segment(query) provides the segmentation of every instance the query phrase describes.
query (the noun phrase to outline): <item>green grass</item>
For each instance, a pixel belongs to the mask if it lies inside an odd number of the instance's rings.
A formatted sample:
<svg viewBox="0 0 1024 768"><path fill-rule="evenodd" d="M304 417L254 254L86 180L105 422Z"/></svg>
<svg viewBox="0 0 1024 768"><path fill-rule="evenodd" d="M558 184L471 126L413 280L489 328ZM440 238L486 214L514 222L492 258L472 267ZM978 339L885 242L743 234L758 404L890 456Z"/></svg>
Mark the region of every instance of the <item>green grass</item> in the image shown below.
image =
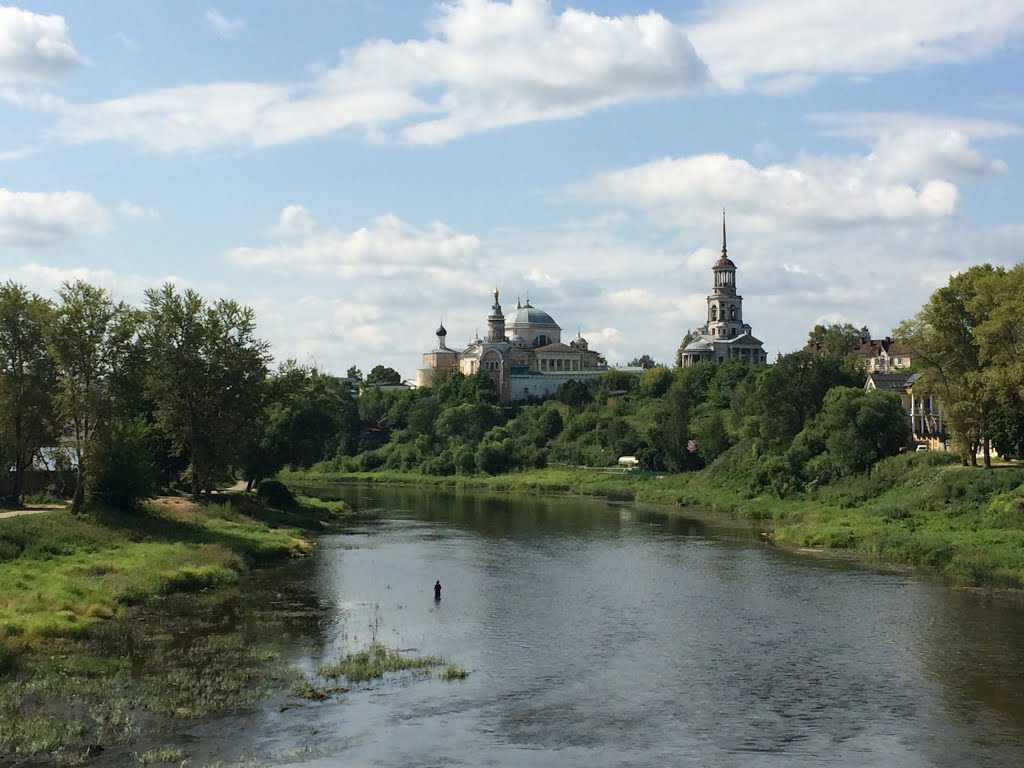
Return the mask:
<svg viewBox="0 0 1024 768"><path fill-rule="evenodd" d="M293 684L289 692L289 696L314 701L323 701L341 693L348 692L348 688L341 685L324 685L302 674Z"/></svg>
<svg viewBox="0 0 1024 768"><path fill-rule="evenodd" d="M307 533L327 528L344 517L344 504L296 504L289 510L275 510L241 493L204 507L174 497L157 500L132 513L96 508L77 518L64 509L0 520L0 761L47 755L56 763L78 764L91 758L90 745L125 742L138 736L140 720L150 728L161 718L194 718L247 707L293 680L270 652L238 634L168 633L134 621L133 612L164 606L166 596L184 593L220 594L216 589L232 585L250 568L308 554L313 546ZM192 618L183 616L169 624L193 631ZM159 750L139 752L143 756L159 756Z"/></svg>
<svg viewBox="0 0 1024 768"><path fill-rule="evenodd" d="M0 520L0 636L21 638L16 645L26 645L39 638L79 634L94 622L118 615L125 606L140 604L155 597L178 592L195 592L236 582L240 571L310 553L312 547L307 532L324 530L344 519L345 505L335 502L300 503L285 511L270 508L241 493L204 507L178 499L164 499L147 503L141 512L129 513L106 509L92 509L88 517L74 517L66 509ZM6 653L0 647L0 669Z"/></svg>
<svg viewBox="0 0 1024 768"><path fill-rule="evenodd" d="M176 612L172 606L160 605L160 610L148 614L149 621L119 620L97 623L80 637L52 639L45 652L23 655L16 668L0 678L0 760L46 755L59 756L62 761L75 762L92 745L143 741L161 734L172 720L194 719L224 712L248 709L267 696L292 682L294 675L273 652L239 629L207 633L208 627L193 626L189 614ZM206 609L215 617L218 603L211 599Z"/></svg>
<svg viewBox="0 0 1024 768"><path fill-rule="evenodd" d="M442 680L451 681L465 679L468 675L467 671L463 668L452 664L447 664L444 668L439 671L438 675Z"/></svg>
<svg viewBox="0 0 1024 768"><path fill-rule="evenodd" d="M209 513L196 505L166 501L147 505L144 514L127 514L101 510L93 516L77 518L61 510L0 520L0 632L24 645L48 637L78 635L94 622L118 615L124 607L174 592L195 592L236 582L240 572L247 568L309 553L311 545L299 529L270 527L260 520L215 508Z"/></svg>
<svg viewBox="0 0 1024 768"><path fill-rule="evenodd" d="M186 758L186 754L181 748L165 746L144 751L145 752L133 752L133 756L136 761L143 765L147 765L163 763L180 763Z"/></svg>
<svg viewBox="0 0 1024 768"><path fill-rule="evenodd" d="M429 673L433 668L446 664L445 660L434 656L424 656L414 657L404 656L399 652L375 641L367 650L347 654L335 662L318 666L316 670L317 675L330 680L346 679L349 683L362 682L382 678L385 673L407 671L423 674Z"/></svg>

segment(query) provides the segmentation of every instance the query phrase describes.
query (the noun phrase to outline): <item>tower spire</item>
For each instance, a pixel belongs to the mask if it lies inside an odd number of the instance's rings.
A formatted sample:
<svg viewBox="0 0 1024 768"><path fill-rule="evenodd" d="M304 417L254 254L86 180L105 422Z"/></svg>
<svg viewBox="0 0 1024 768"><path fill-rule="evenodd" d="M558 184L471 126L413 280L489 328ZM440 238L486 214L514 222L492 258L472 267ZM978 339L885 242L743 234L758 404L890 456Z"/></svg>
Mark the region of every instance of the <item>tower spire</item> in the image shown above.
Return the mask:
<svg viewBox="0 0 1024 768"><path fill-rule="evenodd" d="M727 258L726 231L726 212L723 206L722 238L722 257Z"/></svg>

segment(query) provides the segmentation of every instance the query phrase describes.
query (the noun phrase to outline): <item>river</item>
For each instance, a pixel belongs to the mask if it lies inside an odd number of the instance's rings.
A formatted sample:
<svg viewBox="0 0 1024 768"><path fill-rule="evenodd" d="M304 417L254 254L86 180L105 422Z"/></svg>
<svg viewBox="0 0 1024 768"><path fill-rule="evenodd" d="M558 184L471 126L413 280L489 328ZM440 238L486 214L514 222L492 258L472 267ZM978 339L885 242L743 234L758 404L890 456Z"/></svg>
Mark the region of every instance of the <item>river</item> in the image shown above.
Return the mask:
<svg viewBox="0 0 1024 768"><path fill-rule="evenodd" d="M896 766L1024 766L1024 606L1014 600L957 591L917 573L888 572L761 545L750 531L722 528L652 509L575 498L503 497L343 485L332 492L361 510L378 509L381 517L321 538L314 559L267 575L262 582L268 609L284 615L297 603L316 606L316 621L302 611L286 648L290 660L306 669L377 640L409 653L442 655L469 671L465 681L405 680L358 686L334 700L281 707L278 700L255 712L199 724L187 734L194 765L215 760L248 765L367 766ZM437 578L443 584L443 599L435 604L431 588Z"/></svg>

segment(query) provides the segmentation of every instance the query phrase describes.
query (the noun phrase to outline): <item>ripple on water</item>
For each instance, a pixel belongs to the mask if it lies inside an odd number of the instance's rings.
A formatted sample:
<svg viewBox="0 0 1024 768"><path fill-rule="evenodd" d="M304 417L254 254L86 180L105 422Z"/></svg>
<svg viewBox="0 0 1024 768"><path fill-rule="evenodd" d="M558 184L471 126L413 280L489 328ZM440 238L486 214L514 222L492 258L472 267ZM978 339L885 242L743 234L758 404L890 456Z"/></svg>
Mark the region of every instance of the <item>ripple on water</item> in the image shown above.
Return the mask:
<svg viewBox="0 0 1024 768"><path fill-rule="evenodd" d="M310 578L328 617L306 662L360 647L374 638L420 653L445 656L471 672L464 682L389 683L351 692L341 700L255 715L217 747L223 752L300 750L292 761L308 765L689 766L780 768L784 766L1024 766L1024 622L1016 606L981 605L907 574L881 574L842 563L808 560L721 533L694 521L573 499L502 499L375 488L354 490L353 503L380 507L384 519L321 540ZM435 578L445 586L440 604L431 598Z"/></svg>

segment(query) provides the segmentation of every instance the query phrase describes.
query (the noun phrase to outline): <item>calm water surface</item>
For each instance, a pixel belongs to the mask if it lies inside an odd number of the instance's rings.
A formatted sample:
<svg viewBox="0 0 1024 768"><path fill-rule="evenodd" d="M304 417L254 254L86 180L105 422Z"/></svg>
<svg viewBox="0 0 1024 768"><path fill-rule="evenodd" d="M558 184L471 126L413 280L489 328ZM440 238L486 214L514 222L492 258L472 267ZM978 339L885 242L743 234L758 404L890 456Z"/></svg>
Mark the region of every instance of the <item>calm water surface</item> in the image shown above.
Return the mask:
<svg viewBox="0 0 1024 768"><path fill-rule="evenodd" d="M189 733L193 756L259 765L364 766L1024 766L1024 605L954 591L919 576L878 572L763 547L748 533L716 531L694 521L633 507L575 499L451 496L418 490L345 487L333 491L361 509L379 508L382 518L321 539L315 559L279 574L266 599L286 614L299 592L318 606L318 620L304 623L289 650L295 662L306 669L377 639L409 652L444 656L470 671L467 681L425 680L358 687L336 700L280 709L276 703L256 713L202 724ZM436 605L431 592L436 578L444 585L443 600Z"/></svg>

